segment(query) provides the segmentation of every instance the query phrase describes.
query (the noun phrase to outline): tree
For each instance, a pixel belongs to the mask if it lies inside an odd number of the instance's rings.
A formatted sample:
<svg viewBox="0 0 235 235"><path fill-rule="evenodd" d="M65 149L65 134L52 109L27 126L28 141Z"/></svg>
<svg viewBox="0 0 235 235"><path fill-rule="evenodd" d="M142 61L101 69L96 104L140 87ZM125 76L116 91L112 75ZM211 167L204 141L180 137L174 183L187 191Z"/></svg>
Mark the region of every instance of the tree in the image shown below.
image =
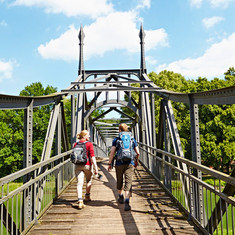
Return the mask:
<svg viewBox="0 0 235 235"><path fill-rule="evenodd" d="M180 74L165 70L157 74L154 72L152 72L148 75L150 79L154 82L154 84L164 89L165 89L177 92L188 92L193 89L194 85L193 81L188 81ZM190 123L189 108L187 104L176 102L172 102L173 109L177 124L177 128L178 128L181 141L185 157L186 156L191 156L191 139L187 137L191 136L190 135ZM158 133L159 118L160 108L160 102L162 98L156 95L155 98L155 117L157 132Z"/></svg>
<svg viewBox="0 0 235 235"><path fill-rule="evenodd" d="M199 122L201 145L201 152L202 160L206 165L215 167L217 169L223 168L224 164L228 168L229 163L234 160L235 144L235 105L199 105ZM180 92L187 93L204 91L217 89L234 85L235 83L235 72L234 68L230 68L225 74L225 79L214 78L214 79L210 81L206 78L199 77L196 81L192 80L187 80L181 75L173 72L164 70L158 74L151 72L148 76L156 85L164 89ZM176 102L172 102L173 109L184 153L187 158L191 159L191 135L189 106L183 103ZM155 95L155 108L156 132L158 132L158 128L160 105L161 97ZM137 102L139 98L138 93L134 93L134 97Z"/></svg>
<svg viewBox="0 0 235 235"><path fill-rule="evenodd" d="M0 173L0 177L1 177L19 170L23 168L23 145L24 135L23 131L24 125L24 110L0 110ZM33 117L33 148L32 152L33 156L33 164L40 160L49 119L52 106L50 105L34 108ZM32 83L30 86L26 86L25 89L20 92L20 96L38 96L47 95L56 92L56 88L48 86L44 89L41 83L40 82L36 83Z"/></svg>
<svg viewBox="0 0 235 235"><path fill-rule="evenodd" d="M42 151L44 143L44 139L46 135L49 120L51 111L53 107L53 105L45 105L38 107L34 108L33 115L33 154L33 163L37 163L41 158ZM57 88L48 85L45 89L43 86L40 82L35 82L37 83L32 83L31 85L27 86L20 92L20 96L39 96L48 95L57 92Z"/></svg>
<svg viewBox="0 0 235 235"><path fill-rule="evenodd" d="M10 173L17 171L18 169L22 169L23 161L23 136L24 136L23 132L23 128L22 111L8 110L0 110L0 166L0 177L2 177Z"/></svg>

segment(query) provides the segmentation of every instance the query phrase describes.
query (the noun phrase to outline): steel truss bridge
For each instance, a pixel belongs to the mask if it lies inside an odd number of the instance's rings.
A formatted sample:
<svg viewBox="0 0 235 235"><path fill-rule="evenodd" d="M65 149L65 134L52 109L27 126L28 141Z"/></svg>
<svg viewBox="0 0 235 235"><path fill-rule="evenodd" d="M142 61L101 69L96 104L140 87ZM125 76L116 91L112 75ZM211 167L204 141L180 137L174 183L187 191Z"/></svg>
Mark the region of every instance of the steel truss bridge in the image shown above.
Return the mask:
<svg viewBox="0 0 235 235"><path fill-rule="evenodd" d="M24 109L24 169L0 179L1 192L0 207L0 220L1 234L25 234L37 222L40 217L52 203L64 190L74 178L73 166L70 161L71 146L76 140L76 134L85 128L91 132L91 139L95 146L96 156L107 158L110 141L117 135L119 122L124 122L128 124L139 144L141 164L151 173L165 191L173 197L188 215L189 219L199 226L202 232L206 234L235 234L235 171L228 175L209 168L201 164L198 106L207 104L216 105L235 104L235 86L203 92L193 93L178 93L163 89L155 85L147 76L144 51L144 41L145 35L142 25L139 32L141 53L140 69L108 70L85 70L83 58L84 34L82 26L79 33L79 59L78 78L65 89L54 94L38 97L28 97L5 95L0 95L0 109ZM32 165L33 133L33 116L34 108L49 104L53 104L40 162ZM183 151L172 106L171 101L184 103L188 105L190 113L191 128L192 156L191 161L184 157ZM66 128L63 99L71 99L71 137ZM155 96L161 97L161 102L159 120L159 126L155 127ZM215 180L219 180L219 187L210 185L202 181L202 174L206 174ZM23 185L13 191L9 190L9 184L23 178ZM100 108L106 111L96 118L92 118L92 112ZM110 120L104 116L111 112L117 112L117 118ZM138 93L139 100L137 102L133 97L133 93ZM54 148L56 155L51 157L52 148ZM226 186L222 188L221 183L225 182ZM171 150L169 146L173 146L174 155ZM156 128L159 128L156 136ZM126 108L130 111L125 113Z"/></svg>

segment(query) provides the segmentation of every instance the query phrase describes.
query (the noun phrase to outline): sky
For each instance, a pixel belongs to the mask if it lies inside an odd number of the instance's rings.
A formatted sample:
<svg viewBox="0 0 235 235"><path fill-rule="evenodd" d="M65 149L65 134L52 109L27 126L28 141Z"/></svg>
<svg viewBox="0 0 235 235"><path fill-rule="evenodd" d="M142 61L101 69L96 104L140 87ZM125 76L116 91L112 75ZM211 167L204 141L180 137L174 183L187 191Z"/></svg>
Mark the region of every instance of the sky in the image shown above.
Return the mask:
<svg viewBox="0 0 235 235"><path fill-rule="evenodd" d="M139 31L142 23L145 33L145 49L147 72L154 72L158 73L163 70L167 70L179 73L187 79L196 79L201 76L210 79L217 77L223 80L224 74L230 67L235 67L235 0L0 0L0 94L17 95L27 86L36 82L41 82L45 88L48 85L56 87L58 91L65 89L77 78L79 47L78 33L82 24L85 35L84 44L84 69L138 69L140 65L140 46Z"/></svg>

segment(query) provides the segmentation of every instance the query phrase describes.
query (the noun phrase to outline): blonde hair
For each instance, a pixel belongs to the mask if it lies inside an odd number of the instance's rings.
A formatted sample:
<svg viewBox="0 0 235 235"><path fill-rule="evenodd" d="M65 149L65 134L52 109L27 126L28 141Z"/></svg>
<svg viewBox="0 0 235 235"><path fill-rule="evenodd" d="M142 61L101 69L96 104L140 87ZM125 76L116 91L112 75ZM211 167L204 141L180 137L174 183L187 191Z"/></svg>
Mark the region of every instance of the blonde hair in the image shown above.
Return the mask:
<svg viewBox="0 0 235 235"><path fill-rule="evenodd" d="M85 136L89 134L90 133L86 130L82 130L81 132L77 134L77 138L79 139L83 139L84 137Z"/></svg>
<svg viewBox="0 0 235 235"><path fill-rule="evenodd" d="M128 127L127 124L123 123L119 125L119 130L122 131L128 131Z"/></svg>

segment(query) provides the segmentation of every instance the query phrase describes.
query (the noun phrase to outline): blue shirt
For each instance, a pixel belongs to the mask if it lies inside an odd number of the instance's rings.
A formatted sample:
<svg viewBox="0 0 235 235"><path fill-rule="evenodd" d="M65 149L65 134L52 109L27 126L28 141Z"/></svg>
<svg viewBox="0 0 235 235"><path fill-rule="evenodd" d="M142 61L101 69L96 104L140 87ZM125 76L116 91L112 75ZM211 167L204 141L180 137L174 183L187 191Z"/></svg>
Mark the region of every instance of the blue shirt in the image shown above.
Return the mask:
<svg viewBox="0 0 235 235"><path fill-rule="evenodd" d="M126 163L128 162L124 162L120 160L118 160L116 158L116 166L121 165L127 164L131 164L134 165L134 160L133 160L129 163L130 162ZM118 136L117 138L116 136L113 140L112 145L113 146L119 148L115 145L117 145ZM135 139L133 137L133 142L132 147L133 149L138 146L138 145ZM118 149L115 150L118 151Z"/></svg>

